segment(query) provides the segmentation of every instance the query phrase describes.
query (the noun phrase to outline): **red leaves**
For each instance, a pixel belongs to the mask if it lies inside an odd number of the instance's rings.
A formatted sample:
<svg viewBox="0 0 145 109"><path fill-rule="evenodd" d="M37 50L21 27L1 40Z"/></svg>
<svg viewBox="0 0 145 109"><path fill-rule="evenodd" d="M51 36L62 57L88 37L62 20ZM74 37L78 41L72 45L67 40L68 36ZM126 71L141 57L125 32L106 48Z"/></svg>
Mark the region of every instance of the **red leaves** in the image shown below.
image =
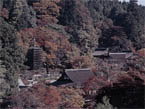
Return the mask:
<svg viewBox="0 0 145 109"><path fill-rule="evenodd" d="M111 85L111 83L106 80L108 79L104 76L97 76L99 77L94 77L89 79L88 82L85 83L84 91L87 93L90 91L96 90L96 92L100 90L98 89L100 89L106 86Z"/></svg>
<svg viewBox="0 0 145 109"><path fill-rule="evenodd" d="M61 94L62 99L62 103L61 104L62 108L72 108L79 109L83 107L84 103L85 102L83 96L82 98L83 91L79 89L75 89L71 87L59 87L59 91Z"/></svg>
<svg viewBox="0 0 145 109"><path fill-rule="evenodd" d="M140 50L138 50L138 55L144 57L145 57L145 48L144 48Z"/></svg>
<svg viewBox="0 0 145 109"><path fill-rule="evenodd" d="M44 83L40 83L42 84L38 84L34 86L32 90L32 94L36 96L34 97L38 97L37 98L42 105L43 103L43 106L48 107L46 106L51 107L58 107L58 106L61 102L61 97L59 92L56 87L52 86L46 87L48 86L44 85Z"/></svg>
<svg viewBox="0 0 145 109"><path fill-rule="evenodd" d="M40 25L46 25L52 23L57 23L58 21L57 17L59 16L60 12L59 13L60 9L60 8L61 7L56 4L59 3L60 0L52 0L54 1L46 0L40 0L40 2L34 3L33 2L33 7L36 12L37 20L37 24Z"/></svg>
<svg viewBox="0 0 145 109"><path fill-rule="evenodd" d="M137 84L135 85L139 84L143 84L141 85L145 84L145 74L139 73L141 72L133 71L131 72L126 73L128 74L124 74L118 75L120 76L116 79L117 80L113 82L116 83L126 85L128 85L135 84L133 85Z"/></svg>
<svg viewBox="0 0 145 109"><path fill-rule="evenodd" d="M133 71L131 72L129 72L125 74L120 74L117 76L116 76L114 80L112 80L108 81L105 75L104 76L100 76L94 77L89 79L87 83L85 85L84 90L87 94L90 90L91 91L95 90L98 91L103 88L106 87L115 87L116 85L120 87L125 87L135 85L145 85L145 74L139 72Z"/></svg>
<svg viewBox="0 0 145 109"><path fill-rule="evenodd" d="M71 48L70 44L68 40L64 35L49 28L42 27L38 27L36 28L32 28L21 30L19 33L19 42L21 43L19 43L25 50L26 53L31 43L31 39L34 37L35 37L37 44L41 47L42 47L45 52L46 53L42 53L46 56L43 57L45 57L51 61L51 58L53 63L54 59L62 58L63 57L59 57L59 55L62 51L63 54L67 54L71 49Z"/></svg>
<svg viewBox="0 0 145 109"><path fill-rule="evenodd" d="M39 106L39 109L56 109L60 107L61 106L63 108L82 108L84 104L84 98L82 97L83 91L79 89L75 89L70 87L62 87L48 86L44 83L42 82L35 85L27 90L23 90L15 96L13 96L11 100L12 100L13 106L14 109L17 108L21 107L23 109L38 108Z"/></svg>

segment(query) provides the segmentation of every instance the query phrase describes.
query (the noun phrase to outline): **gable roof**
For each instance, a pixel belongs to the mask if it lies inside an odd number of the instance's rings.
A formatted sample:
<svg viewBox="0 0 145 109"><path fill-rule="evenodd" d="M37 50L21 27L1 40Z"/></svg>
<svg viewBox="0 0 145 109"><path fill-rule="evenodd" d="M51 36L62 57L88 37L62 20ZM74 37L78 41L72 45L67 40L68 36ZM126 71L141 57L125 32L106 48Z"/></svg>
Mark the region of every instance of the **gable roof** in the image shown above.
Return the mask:
<svg viewBox="0 0 145 109"><path fill-rule="evenodd" d="M86 69L66 69L65 71L67 75L74 83L79 84L79 85L84 83L88 81L89 79L90 78L94 76L95 76L93 72L90 71L92 70L88 68Z"/></svg>

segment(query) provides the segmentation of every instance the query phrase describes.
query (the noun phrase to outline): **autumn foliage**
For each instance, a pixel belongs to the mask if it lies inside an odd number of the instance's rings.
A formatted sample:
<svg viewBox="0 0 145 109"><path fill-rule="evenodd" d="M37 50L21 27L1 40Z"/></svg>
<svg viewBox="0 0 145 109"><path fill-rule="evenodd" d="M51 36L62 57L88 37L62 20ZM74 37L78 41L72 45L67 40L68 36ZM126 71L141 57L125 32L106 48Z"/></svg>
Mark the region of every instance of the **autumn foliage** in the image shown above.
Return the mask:
<svg viewBox="0 0 145 109"><path fill-rule="evenodd" d="M69 87L71 88L61 86L63 87L48 86L44 84L46 83L38 83L31 88L27 90L23 90L19 93L15 95L17 96L12 96L11 101L13 109L21 109L30 108L35 109L37 108L42 109L46 109L50 108L57 109L61 107L62 108L78 108L76 109L82 108L84 104L83 91L79 90L81 89L76 89Z"/></svg>
<svg viewBox="0 0 145 109"><path fill-rule="evenodd" d="M14 109L34 109L73 108L84 108L85 103L85 99L89 98L96 103L93 108L100 102L105 95L110 99L110 103L116 107L121 108L137 108L143 106L143 91L145 84L145 33L144 31L145 27L145 6L134 5L116 0L0 0L0 34L1 38L0 43L1 52L5 58L2 62L6 63L11 72L12 66L17 66L12 70L15 71L20 67L24 66L26 62L23 62L24 58L22 51L18 49L16 41L17 36L19 40L18 45L22 47L25 53L26 59L27 57L28 50L32 43L32 39L36 38L36 45L42 49L43 62L47 65L50 71L54 71L58 70L60 74L64 72L65 69L72 69L91 68L91 71L96 74L96 76L88 80L84 85L83 89L76 89L72 87L63 87L65 86L58 87L46 85L43 81L28 89L19 91L13 96L11 96L9 105ZM112 52L119 52L131 50L135 55L128 59L123 67L124 73L113 75L117 72L109 71L112 66L107 63L106 60L102 60L96 59L91 56L95 49L101 47L109 48ZM8 87L5 92L9 92L10 95L12 88L17 86L17 80L18 78L17 73L6 72L0 80L5 80ZM26 78L35 74L33 71L25 71L28 72ZM134 94L128 92L133 88ZM19 71L24 77L23 71ZM19 59L21 53L23 58ZM8 85L12 83L11 88ZM37 74L42 72L37 71ZM88 94L94 94L91 96Z"/></svg>
<svg viewBox="0 0 145 109"><path fill-rule="evenodd" d="M143 48L139 50L138 51L139 56L145 57L145 48Z"/></svg>
<svg viewBox="0 0 145 109"><path fill-rule="evenodd" d="M47 87L43 84L39 84L35 86L34 86L32 90L33 92L31 93L35 94L35 95L38 99L40 101L45 104L42 104L47 107L47 106L50 107L59 107L59 105L61 102L61 98L60 94L57 89L57 88L53 86Z"/></svg>
<svg viewBox="0 0 145 109"><path fill-rule="evenodd" d="M85 101L82 95L84 94L82 90L81 89L77 89L70 87L60 87L59 89L62 99L63 102L62 102L61 106L64 108L74 108L81 109L85 103Z"/></svg>
<svg viewBox="0 0 145 109"><path fill-rule="evenodd" d="M31 42L31 41L34 37L36 40L37 45L41 47L43 50L43 61L46 61L50 66L59 65L61 66L61 61L62 63L63 57L64 59L66 55L67 57L67 55L71 50L71 46L68 40L64 35L49 28L41 27L37 27L39 28L31 28L22 30L18 33L19 37L19 43L24 49L26 54L30 46Z"/></svg>
<svg viewBox="0 0 145 109"><path fill-rule="evenodd" d="M50 23L57 23L58 21L58 19L57 19L60 14L60 11L61 7L57 4L61 1L59 0L51 0L53 1L47 0L40 0L40 2L33 3L33 7L36 12L37 20L37 24L40 25L46 25Z"/></svg>
<svg viewBox="0 0 145 109"><path fill-rule="evenodd" d="M36 109L34 108L47 109L48 107L51 108L55 108L59 107L59 105L61 102L61 98L60 94L57 89L57 88L52 86L48 87L47 88L44 84L40 83L41 84L38 84L27 90L23 90L19 93L15 95L17 96L12 96L12 99L11 100L13 109L19 108L22 109L29 108Z"/></svg>
<svg viewBox="0 0 145 109"><path fill-rule="evenodd" d="M119 74L115 79L111 81L107 81L107 80L104 76L102 77L95 77L90 79L85 85L84 90L89 97L93 96L92 97L93 100L95 96L96 102L97 103L102 102L103 95L104 96L108 96L110 100L110 102L113 106L121 108L143 108L144 106L144 96L141 96L144 94L145 80L145 74L137 71L128 71L128 73L124 74ZM95 93L93 94L88 92L92 92L95 91ZM90 94L92 95L89 95ZM134 97L135 96L137 97Z"/></svg>

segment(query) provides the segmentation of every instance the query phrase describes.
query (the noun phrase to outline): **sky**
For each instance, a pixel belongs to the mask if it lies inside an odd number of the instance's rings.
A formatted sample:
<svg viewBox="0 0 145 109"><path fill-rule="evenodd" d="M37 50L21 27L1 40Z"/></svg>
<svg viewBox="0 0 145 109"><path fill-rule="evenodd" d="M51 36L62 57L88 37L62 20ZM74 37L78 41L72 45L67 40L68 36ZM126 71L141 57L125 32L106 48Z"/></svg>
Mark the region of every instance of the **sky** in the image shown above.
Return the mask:
<svg viewBox="0 0 145 109"><path fill-rule="evenodd" d="M138 0L138 4L144 5L145 7L145 0ZM129 0L119 0L122 1L131 1Z"/></svg>

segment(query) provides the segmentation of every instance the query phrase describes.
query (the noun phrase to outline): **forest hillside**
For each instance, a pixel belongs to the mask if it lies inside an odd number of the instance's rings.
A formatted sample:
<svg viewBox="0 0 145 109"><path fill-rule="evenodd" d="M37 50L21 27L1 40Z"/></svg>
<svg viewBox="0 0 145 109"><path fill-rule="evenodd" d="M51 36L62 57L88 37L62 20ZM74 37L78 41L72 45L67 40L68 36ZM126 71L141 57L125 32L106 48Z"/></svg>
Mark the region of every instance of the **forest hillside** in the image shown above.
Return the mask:
<svg viewBox="0 0 145 109"><path fill-rule="evenodd" d="M118 90L112 88L116 87L111 85L115 83L118 89L122 88L120 84L123 82L119 79L125 80L126 77L128 81L132 80L131 85L137 84L141 85L139 88L143 86L145 78L142 78L145 74L139 73L142 71L135 67L139 65L144 68L145 63L144 59L145 45L145 7L140 5L134 4L127 2L121 2L117 0L0 0L0 55L0 70L0 76L5 78L1 80L2 84L0 90L0 100L4 98L6 99L6 103L1 104L4 108L8 104L13 104L15 109L15 106L18 106L18 109L34 109L38 106L42 107L42 109L46 109L44 107L51 106L48 108L62 104L62 101L66 103L66 104L61 105L67 108L75 105L75 106L80 108L86 106L82 89L77 90L73 88L62 87L58 88L53 86L49 87L41 83L36 85L33 89L28 89L26 96L24 96L26 92L19 93L15 98L13 95L17 93L18 83L18 74L21 74L24 69L27 69L27 54L33 38L37 39L35 44L42 48L43 62L47 62L48 65L51 70L59 69L60 73L64 71L64 69L87 68L94 68L98 61L94 59L91 55L97 48L109 48L110 52L114 52L131 51L140 55L139 59L136 59L135 60L125 64L131 69L136 69L132 74L130 69L129 73L124 75L120 75L113 83L109 83L105 82L108 86L109 90L99 87L99 89L103 90L107 91L104 93L100 91L100 96L95 95L95 104L90 104L97 107L97 105L102 106L99 101L104 95L111 94L108 96L114 96L108 91L114 91ZM88 82L84 91L90 88L88 84L93 86L97 88L99 86L93 85L94 81L104 81L104 77L98 80L93 78L89 84ZM117 103L113 104L113 100L110 102L116 107L119 107ZM134 77L137 75L141 80L136 80ZM49 99L54 90L54 95L51 100ZM18 98L22 100L22 102L16 103ZM114 109L112 105L109 103L110 109ZM30 102L26 100L28 100L27 95L31 98ZM71 96L71 99L64 98L66 96ZM50 93L46 96L44 96L47 91ZM13 97L12 102L9 100L11 96ZM74 101L74 99L78 99L78 103ZM45 100L44 102L40 103L41 100ZM38 99L34 97L39 95ZM39 94L44 94L43 97ZM108 100L106 97L104 100ZM21 103L25 101L25 104ZM19 108L23 105L23 108ZM129 105L121 104L125 106ZM103 109L102 107L97 109ZM44 90L39 90L42 88ZM133 104L134 102L129 103ZM34 107L31 105L34 104ZM29 104L26 106L24 105Z"/></svg>

